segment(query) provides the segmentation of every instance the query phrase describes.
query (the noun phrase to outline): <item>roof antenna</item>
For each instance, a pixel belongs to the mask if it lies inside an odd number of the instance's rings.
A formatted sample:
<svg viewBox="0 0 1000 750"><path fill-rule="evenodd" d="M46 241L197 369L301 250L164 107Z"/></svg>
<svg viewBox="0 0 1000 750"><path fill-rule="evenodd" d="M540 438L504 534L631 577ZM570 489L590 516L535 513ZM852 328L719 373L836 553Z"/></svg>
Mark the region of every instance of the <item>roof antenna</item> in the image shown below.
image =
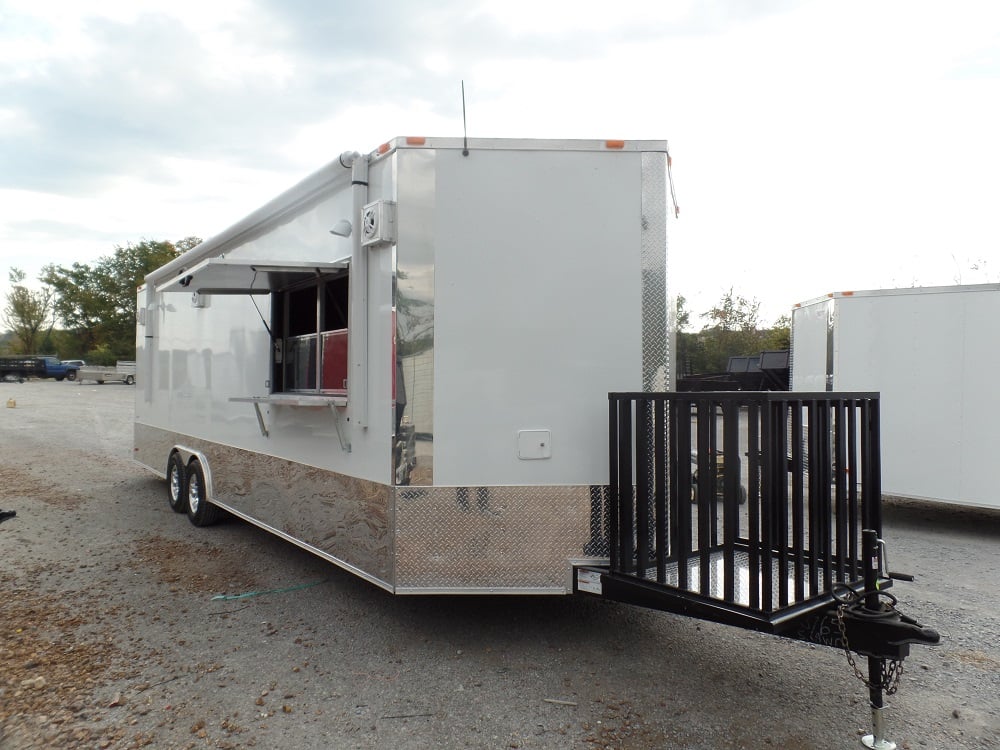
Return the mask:
<svg viewBox="0 0 1000 750"><path fill-rule="evenodd" d="M469 155L467 131L466 109L465 98L464 78L461 82L462 100L463 124L463 146L462 155L467 157Z"/></svg>

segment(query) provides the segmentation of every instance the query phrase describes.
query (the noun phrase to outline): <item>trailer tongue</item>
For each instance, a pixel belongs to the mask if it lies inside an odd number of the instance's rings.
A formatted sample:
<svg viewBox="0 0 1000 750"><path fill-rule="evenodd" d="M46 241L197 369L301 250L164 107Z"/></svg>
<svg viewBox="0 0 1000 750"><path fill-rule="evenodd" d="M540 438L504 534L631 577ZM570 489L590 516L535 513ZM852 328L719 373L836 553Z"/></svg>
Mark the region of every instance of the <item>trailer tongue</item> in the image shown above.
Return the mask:
<svg viewBox="0 0 1000 750"><path fill-rule="evenodd" d="M842 649L853 670L869 689L874 731L861 741L867 748L890 750L896 746L884 738L884 695L895 693L910 644L937 644L940 635L895 609L896 599L886 591L894 579L913 579L886 571L881 522L878 396L865 393L614 393L610 394L610 472L607 525L610 565L578 568L576 590L616 600ZM868 658L867 676L857 667L853 652ZM694 471L689 456L697 454Z"/></svg>

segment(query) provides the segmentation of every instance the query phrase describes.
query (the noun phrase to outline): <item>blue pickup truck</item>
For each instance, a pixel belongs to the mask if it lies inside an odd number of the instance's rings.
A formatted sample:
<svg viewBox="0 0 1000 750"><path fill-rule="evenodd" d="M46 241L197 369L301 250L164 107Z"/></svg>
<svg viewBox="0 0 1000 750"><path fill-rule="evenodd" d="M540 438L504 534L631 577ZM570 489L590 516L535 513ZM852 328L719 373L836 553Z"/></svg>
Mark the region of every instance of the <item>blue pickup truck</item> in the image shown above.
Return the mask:
<svg viewBox="0 0 1000 750"><path fill-rule="evenodd" d="M0 380L17 380L22 382L28 378L53 378L58 381L66 380L73 381L77 379L77 375L80 365L73 362L63 363L58 357L49 355L8 355L0 357Z"/></svg>

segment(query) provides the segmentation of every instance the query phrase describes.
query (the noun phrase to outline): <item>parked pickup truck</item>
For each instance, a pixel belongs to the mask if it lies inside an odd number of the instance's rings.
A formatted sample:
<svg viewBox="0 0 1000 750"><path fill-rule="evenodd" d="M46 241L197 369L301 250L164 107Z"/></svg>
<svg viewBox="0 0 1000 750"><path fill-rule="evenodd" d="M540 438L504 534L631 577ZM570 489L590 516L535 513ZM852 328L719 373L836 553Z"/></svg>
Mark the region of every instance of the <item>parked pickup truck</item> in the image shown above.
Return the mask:
<svg viewBox="0 0 1000 750"><path fill-rule="evenodd" d="M66 380L75 381L80 367L75 364L61 362L58 357L49 355L6 355L0 357L0 380L17 380L21 382L29 378L53 378L58 381Z"/></svg>
<svg viewBox="0 0 1000 750"><path fill-rule="evenodd" d="M96 381L99 385L108 382L121 382L127 385L135 384L136 365L135 361L118 361L115 367L85 366L80 369L77 375L78 381Z"/></svg>

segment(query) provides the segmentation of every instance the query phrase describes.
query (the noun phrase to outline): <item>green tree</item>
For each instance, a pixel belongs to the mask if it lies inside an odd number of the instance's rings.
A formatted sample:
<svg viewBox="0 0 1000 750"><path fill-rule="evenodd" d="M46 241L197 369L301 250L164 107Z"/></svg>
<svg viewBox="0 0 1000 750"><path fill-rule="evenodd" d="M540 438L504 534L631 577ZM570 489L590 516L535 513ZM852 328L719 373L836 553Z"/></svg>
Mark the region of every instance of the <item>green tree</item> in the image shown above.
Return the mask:
<svg viewBox="0 0 1000 750"><path fill-rule="evenodd" d="M697 371L705 373L727 371L729 357L756 353L761 350L761 337L758 330L760 301L736 294L731 287L722 297L717 304L700 316L710 322L699 334Z"/></svg>
<svg viewBox="0 0 1000 750"><path fill-rule="evenodd" d="M710 320L714 328L721 331L738 331L746 333L756 330L759 322L759 313L760 303L756 298L748 299L740 295L735 294L732 286L723 296L717 305L701 316Z"/></svg>
<svg viewBox="0 0 1000 750"><path fill-rule="evenodd" d="M77 336L80 348L91 360L108 362L118 359L133 359L135 355L136 290L148 273L200 243L199 238L189 237L177 242L143 240L139 243L116 246L112 254L101 258L94 265L75 263L68 267L49 265L43 269L42 280L56 290L55 310L68 329Z"/></svg>
<svg viewBox="0 0 1000 750"><path fill-rule="evenodd" d="M685 297L679 294L676 298L675 307L675 327L677 331L682 332L688 328L690 324L690 312L687 307L687 301Z"/></svg>
<svg viewBox="0 0 1000 750"><path fill-rule="evenodd" d="M790 349L790 343L791 320L790 316L786 314L777 319L771 328L763 331L762 351L769 351Z"/></svg>
<svg viewBox="0 0 1000 750"><path fill-rule="evenodd" d="M47 286L37 290L33 290L24 285L26 274L16 267L9 270L9 279L11 287L2 316L3 324L12 331L16 340L11 347L18 353L30 354L39 352L39 348L44 345L46 336L51 333L54 323L53 314L53 290Z"/></svg>
<svg viewBox="0 0 1000 750"><path fill-rule="evenodd" d="M790 320L788 316L782 316L770 327L763 326L760 318L760 302L755 298L747 298L730 288L712 308L699 316L706 323L699 332L686 332L681 324L681 311L685 316L685 325L690 319L690 315L683 306L684 298L679 295L675 322L677 330L677 368L680 375L724 373L728 369L729 357L754 355L762 351L789 349L790 331Z"/></svg>

